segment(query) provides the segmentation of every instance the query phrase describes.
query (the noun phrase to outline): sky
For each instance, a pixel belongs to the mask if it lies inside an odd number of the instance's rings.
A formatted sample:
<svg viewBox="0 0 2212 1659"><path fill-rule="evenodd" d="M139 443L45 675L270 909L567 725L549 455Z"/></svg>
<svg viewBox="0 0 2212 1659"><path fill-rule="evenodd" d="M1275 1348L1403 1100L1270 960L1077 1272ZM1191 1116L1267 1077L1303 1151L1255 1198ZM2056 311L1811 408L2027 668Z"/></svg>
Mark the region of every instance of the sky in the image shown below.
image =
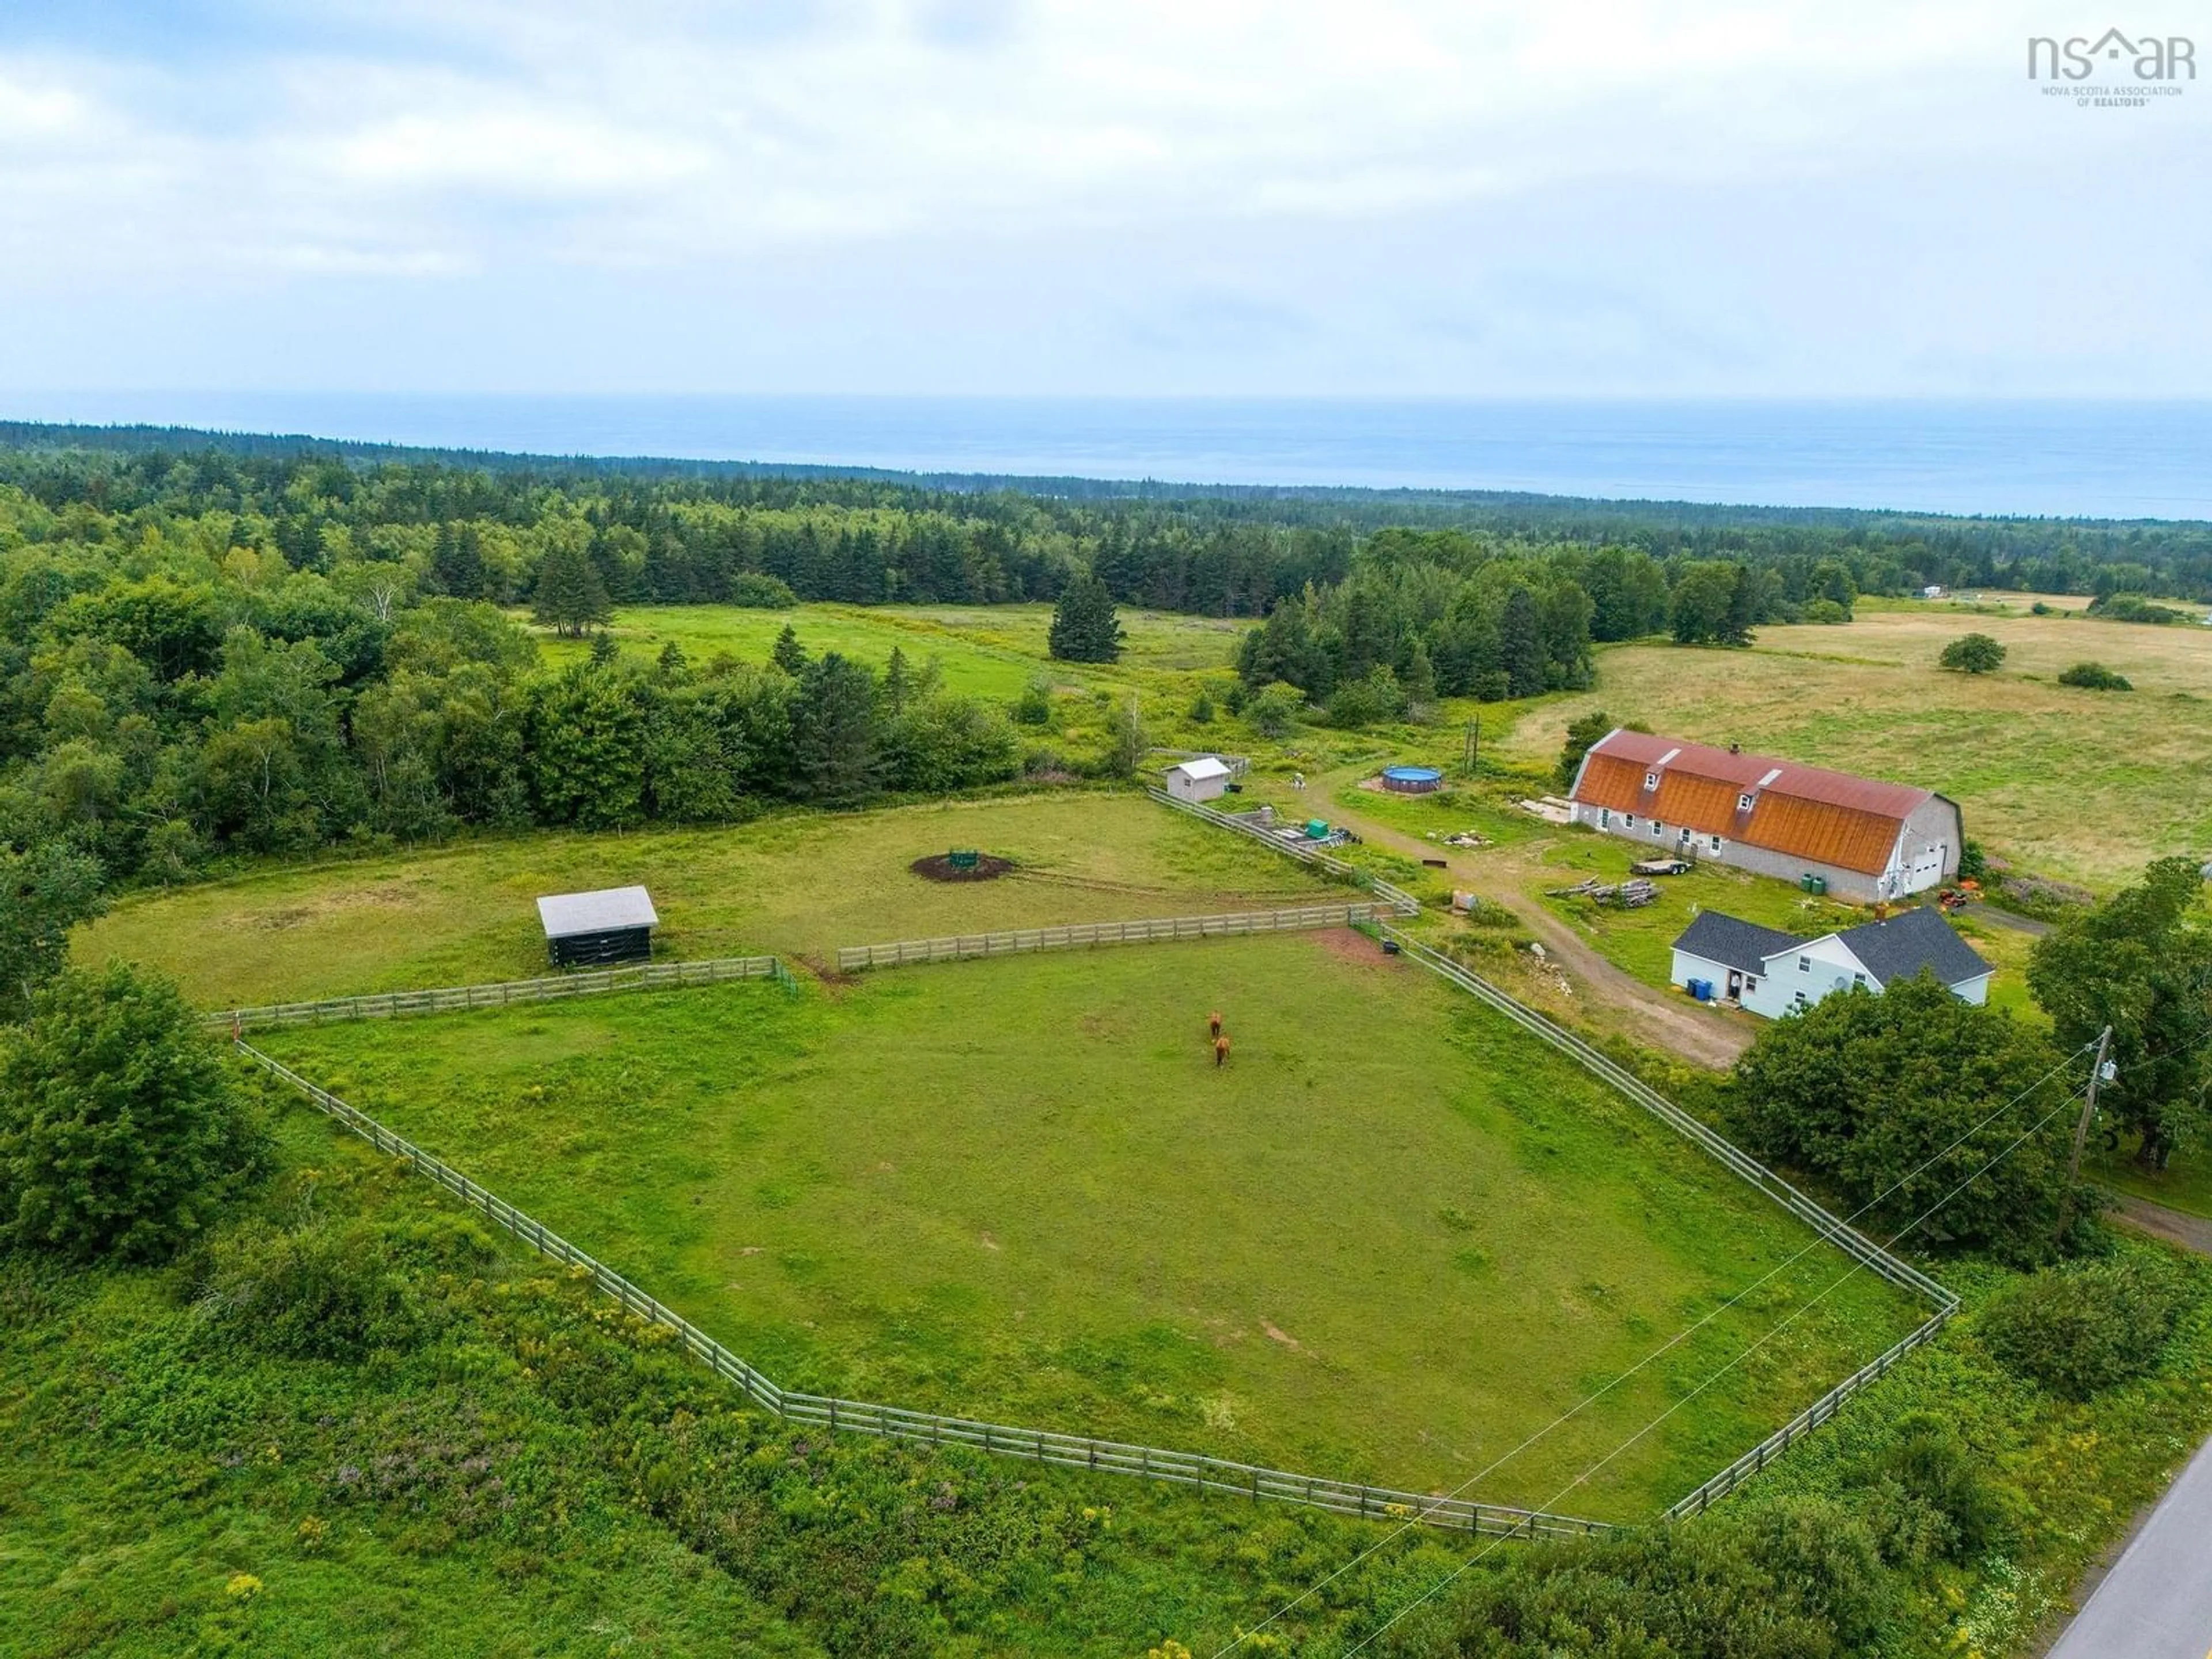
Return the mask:
<svg viewBox="0 0 2212 1659"><path fill-rule="evenodd" d="M382 392L1607 397L2212 397L2212 78L2141 107L2087 107L2027 78L2030 35L2195 34L2212 71L2212 13L2183 5L1680 0L1666 6L1533 0L16 0L0 17L0 404L32 391L179 388Z"/></svg>

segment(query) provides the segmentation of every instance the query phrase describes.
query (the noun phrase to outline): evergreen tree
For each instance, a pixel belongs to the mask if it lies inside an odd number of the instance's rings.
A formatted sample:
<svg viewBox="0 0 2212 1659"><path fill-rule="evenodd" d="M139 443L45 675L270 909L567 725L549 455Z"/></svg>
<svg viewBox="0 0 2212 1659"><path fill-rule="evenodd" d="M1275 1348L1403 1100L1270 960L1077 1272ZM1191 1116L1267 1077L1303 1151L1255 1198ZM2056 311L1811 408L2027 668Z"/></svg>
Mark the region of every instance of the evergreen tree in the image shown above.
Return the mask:
<svg viewBox="0 0 2212 1659"><path fill-rule="evenodd" d="M1404 694L1409 704L1417 708L1424 708L1435 703L1437 690L1437 677L1430 656L1423 645L1417 640L1412 647L1406 672L1402 678Z"/></svg>
<svg viewBox="0 0 2212 1659"><path fill-rule="evenodd" d="M1544 690L1546 684L1546 659L1540 616L1535 601L1526 588L1516 587L1508 596L1498 617L1498 635L1509 696L1516 697L1535 696Z"/></svg>
<svg viewBox="0 0 2212 1659"><path fill-rule="evenodd" d="M793 626L787 623L781 631L772 649L771 660L777 668L795 678L804 677L809 664L808 655L799 641Z"/></svg>
<svg viewBox="0 0 2212 1659"><path fill-rule="evenodd" d="M594 636L592 646L590 660L595 666L610 666L618 659L619 649L611 634L602 631Z"/></svg>
<svg viewBox="0 0 2212 1659"><path fill-rule="evenodd" d="M903 714L911 690L909 671L902 648L894 644L886 664L883 688L884 707L888 714L895 719Z"/></svg>
<svg viewBox="0 0 2212 1659"><path fill-rule="evenodd" d="M441 523L434 541L430 570L435 586L445 594L461 599L483 599L486 585L486 569L482 556L479 533L475 525Z"/></svg>
<svg viewBox="0 0 2212 1659"><path fill-rule="evenodd" d="M1048 635L1049 653L1057 659L1109 664L1118 659L1125 634L1119 623L1115 604L1103 580L1088 571L1072 579L1059 599Z"/></svg>
<svg viewBox="0 0 2212 1659"><path fill-rule="evenodd" d="M801 791L806 799L824 804L849 804L873 793L881 785L884 764L874 678L865 667L833 651L806 668L793 714L794 755Z"/></svg>
<svg viewBox="0 0 2212 1659"><path fill-rule="evenodd" d="M580 637L592 626L610 621L612 607L605 585L585 551L573 545L557 542L548 548L538 576L532 613L539 624L552 626L560 636Z"/></svg>

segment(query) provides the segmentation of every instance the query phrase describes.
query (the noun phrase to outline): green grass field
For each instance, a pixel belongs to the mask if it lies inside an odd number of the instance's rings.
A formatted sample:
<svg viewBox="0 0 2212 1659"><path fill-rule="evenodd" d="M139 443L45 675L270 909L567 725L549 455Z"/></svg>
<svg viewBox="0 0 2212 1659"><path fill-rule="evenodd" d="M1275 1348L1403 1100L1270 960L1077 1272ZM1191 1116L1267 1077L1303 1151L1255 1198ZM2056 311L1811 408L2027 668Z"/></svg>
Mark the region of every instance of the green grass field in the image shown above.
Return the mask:
<svg viewBox="0 0 2212 1659"><path fill-rule="evenodd" d="M461 1166L666 1298L788 1384L1434 1489L1450 1487L1810 1240L1800 1228L1579 1072L1432 977L1342 932L991 961L881 973L793 997L765 985L612 999L507 1014L272 1033L270 1049ZM1676 1496L1905 1328L1912 1310L1862 1273L1557 1507L1628 1518ZM1540 1503L1844 1269L1823 1247L1478 1488L1497 1502ZM1228 1014L1235 1058L1217 1073L1202 1025L1210 1008Z"/></svg>
<svg viewBox="0 0 2212 1659"><path fill-rule="evenodd" d="M945 802L835 817L794 811L731 829L596 834L550 832L338 864L272 868L245 877L129 899L76 937L76 959L94 963L112 956L156 965L176 975L196 1003L228 1006L527 976L547 972L536 896L644 883L662 916L657 954L694 958L766 951L833 960L836 946L991 929L1322 902L1335 894L1286 860L1132 794L1081 791L970 802ZM957 847L975 847L1018 860L1018 872L993 883L939 884L911 874L912 860Z"/></svg>
<svg viewBox="0 0 2212 1659"><path fill-rule="evenodd" d="M1053 662L1047 646L1053 607L1044 605L963 607L860 606L812 603L781 611L716 605L622 607L609 630L626 654L650 659L672 641L696 665L722 652L754 663L764 662L782 628L788 624L813 655L836 651L880 671L896 646L917 672L933 657L938 660L946 688L954 692L1011 702L1039 676L1062 686L1127 684L1161 672L1178 673L1228 668L1249 619L1215 619L1123 609L1120 616L1127 637L1122 661L1109 667ZM581 659L589 643L540 635L540 652L556 665Z"/></svg>
<svg viewBox="0 0 2212 1659"><path fill-rule="evenodd" d="M2212 848L2212 629L2117 624L2081 617L1984 616L1875 608L1848 626L1762 627L1752 651L1695 651L1646 643L1601 650L1597 689L1549 702L1516 726L1510 751L1534 764L1556 758L1567 722L1594 708L1679 737L1760 750L1936 789L1961 803L1967 836L2029 869L2105 889L2124 884L2154 857ZM2008 647L2002 671L1978 678L1940 671L1936 663L1945 642L1971 630L1990 634ZM2057 672L2082 659L2096 659L2132 679L2132 693L2091 693L2057 685Z"/></svg>

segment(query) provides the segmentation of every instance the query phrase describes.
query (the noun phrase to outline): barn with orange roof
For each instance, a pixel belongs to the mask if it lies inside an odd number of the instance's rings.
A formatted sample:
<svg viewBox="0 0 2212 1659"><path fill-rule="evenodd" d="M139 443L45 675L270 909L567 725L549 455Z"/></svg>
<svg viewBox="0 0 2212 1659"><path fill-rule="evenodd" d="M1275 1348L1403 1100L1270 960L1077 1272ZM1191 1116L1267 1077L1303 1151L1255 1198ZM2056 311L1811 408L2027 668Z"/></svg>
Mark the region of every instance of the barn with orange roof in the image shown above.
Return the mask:
<svg viewBox="0 0 2212 1659"><path fill-rule="evenodd" d="M1617 728L1591 747L1581 763L1570 796L1575 821L1638 844L1657 855L1708 859L1807 885L1857 903L1893 900L1939 885L1955 877L1964 838L1958 805L1931 790L1863 778L1773 757Z"/></svg>

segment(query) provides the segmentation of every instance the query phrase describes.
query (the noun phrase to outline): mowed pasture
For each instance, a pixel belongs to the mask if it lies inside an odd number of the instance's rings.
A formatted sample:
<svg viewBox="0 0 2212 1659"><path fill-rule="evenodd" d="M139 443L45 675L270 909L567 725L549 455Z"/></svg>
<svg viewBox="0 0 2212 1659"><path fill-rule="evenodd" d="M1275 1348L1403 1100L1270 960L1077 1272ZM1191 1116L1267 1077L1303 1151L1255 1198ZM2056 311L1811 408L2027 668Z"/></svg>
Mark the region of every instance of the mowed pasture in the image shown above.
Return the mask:
<svg viewBox="0 0 2212 1659"><path fill-rule="evenodd" d="M1960 802L1969 836L2025 868L2107 890L2124 884L2154 857L2212 851L2212 628L2118 624L2076 616L1986 616L1881 608L1845 626L1763 627L1750 651L1698 650L1642 643L1602 650L1596 690L1548 702L1517 723L1509 751L1533 763L1556 759L1568 721L1596 708L1674 736L1746 747L1936 789ZM1942 672L1936 664L1945 643L1967 632L1985 632L2008 647L2002 670L1981 677ZM2057 684L2057 673L2085 659L2102 662L2134 683L2131 693L2093 693Z"/></svg>
<svg viewBox="0 0 2212 1659"><path fill-rule="evenodd" d="M76 959L94 964L112 957L152 964L176 976L197 1004L226 1007L532 976L548 971L536 896L639 883L649 888L662 919L655 955L693 958L769 952L833 961L836 946L1053 924L1294 906L1354 896L1261 847L1130 794L1074 791L979 801L941 802L843 816L790 811L729 829L591 834L547 832L344 862L270 868L232 879L127 899L75 937ZM911 873L912 861L969 847L1016 860L1017 872L993 882L937 884Z"/></svg>
<svg viewBox="0 0 2212 1659"><path fill-rule="evenodd" d="M1438 1491L1455 1486L1772 1269L1771 1280L1474 1488L1488 1499L1634 1519L1679 1495L1910 1327L1918 1311L1577 1068L1436 978L1345 930L890 969L802 991L752 983L473 1015L270 1032L265 1046L619 1267L788 1385ZM1235 1044L1228 1067L1213 1066L1205 1018L1221 1010ZM1662 1415L1665 1419L1580 1486L1574 1478ZM1772 1339L1704 1393L1695 1386L1768 1333Z"/></svg>
<svg viewBox="0 0 2212 1659"><path fill-rule="evenodd" d="M947 690L1011 702L1036 678L1068 687L1129 680L1133 671L1183 672L1227 668L1251 619L1215 619L1123 609L1120 617L1127 638L1121 664L1100 666L1051 661L1048 638L1053 607L1043 605L957 607L870 606L811 603L782 611L720 605L640 606L617 608L608 632L625 654L652 659L672 642L696 665L703 665L722 653L751 663L765 663L782 628L791 626L804 647L817 656L833 650L881 672L896 647L916 672L934 658ZM557 639L542 633L540 653L556 665L580 659L589 652L588 641Z"/></svg>

